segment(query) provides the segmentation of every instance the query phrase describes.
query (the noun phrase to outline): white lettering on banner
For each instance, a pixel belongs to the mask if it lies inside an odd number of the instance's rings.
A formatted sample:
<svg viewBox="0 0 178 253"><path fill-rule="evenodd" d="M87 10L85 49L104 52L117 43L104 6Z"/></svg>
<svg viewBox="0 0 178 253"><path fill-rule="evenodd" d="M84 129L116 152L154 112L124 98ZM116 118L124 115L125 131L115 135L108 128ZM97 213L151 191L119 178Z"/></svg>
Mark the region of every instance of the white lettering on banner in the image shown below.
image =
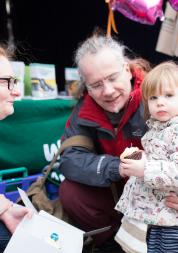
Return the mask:
<svg viewBox="0 0 178 253"><path fill-rule="evenodd" d="M44 155L46 160L49 162L52 161L53 158L57 152L61 144L61 140L58 140L57 143L57 145L53 143L54 144L48 145L50 144L43 144ZM59 155L58 160L60 157Z"/></svg>
<svg viewBox="0 0 178 253"><path fill-rule="evenodd" d="M52 179L56 179L54 180L59 181L60 178L59 178L58 174L54 171L53 171L50 176L51 178Z"/></svg>
<svg viewBox="0 0 178 253"><path fill-rule="evenodd" d="M65 177L61 174L57 174L54 170L51 174L51 179L53 179L60 182L61 180L61 182L64 181Z"/></svg>

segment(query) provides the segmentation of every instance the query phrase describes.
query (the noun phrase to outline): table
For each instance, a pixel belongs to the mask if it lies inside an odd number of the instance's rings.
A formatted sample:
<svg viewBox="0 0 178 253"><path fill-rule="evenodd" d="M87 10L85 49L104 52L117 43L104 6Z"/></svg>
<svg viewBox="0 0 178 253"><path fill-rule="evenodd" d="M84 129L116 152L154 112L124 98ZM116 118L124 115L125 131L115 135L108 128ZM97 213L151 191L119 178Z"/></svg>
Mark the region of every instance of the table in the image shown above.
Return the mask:
<svg viewBox="0 0 178 253"><path fill-rule="evenodd" d="M65 124L76 102L75 100L51 99L47 100L26 100L16 101L14 105L15 113L4 120L0 121L0 169L4 169L20 167L22 166L27 167L29 174L39 173L52 159L57 150L60 145L60 138L63 133Z"/></svg>

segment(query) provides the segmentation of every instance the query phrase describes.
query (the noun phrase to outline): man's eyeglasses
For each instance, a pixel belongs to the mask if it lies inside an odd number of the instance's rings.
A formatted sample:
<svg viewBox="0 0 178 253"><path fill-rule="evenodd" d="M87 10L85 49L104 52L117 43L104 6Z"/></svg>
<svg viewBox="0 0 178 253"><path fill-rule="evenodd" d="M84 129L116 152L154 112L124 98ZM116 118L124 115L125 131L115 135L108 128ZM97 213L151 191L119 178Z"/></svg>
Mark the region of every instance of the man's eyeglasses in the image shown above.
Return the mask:
<svg viewBox="0 0 178 253"><path fill-rule="evenodd" d="M13 77L0 77L0 85L7 85L9 91L10 89L10 91L13 90L15 85L17 85L18 81L18 79Z"/></svg>
<svg viewBox="0 0 178 253"><path fill-rule="evenodd" d="M120 78L121 72L117 72L113 73L110 75L97 82L92 84L88 84L86 85L87 89L96 93L99 93L103 91L104 89L105 83L107 83L111 85L117 84Z"/></svg>

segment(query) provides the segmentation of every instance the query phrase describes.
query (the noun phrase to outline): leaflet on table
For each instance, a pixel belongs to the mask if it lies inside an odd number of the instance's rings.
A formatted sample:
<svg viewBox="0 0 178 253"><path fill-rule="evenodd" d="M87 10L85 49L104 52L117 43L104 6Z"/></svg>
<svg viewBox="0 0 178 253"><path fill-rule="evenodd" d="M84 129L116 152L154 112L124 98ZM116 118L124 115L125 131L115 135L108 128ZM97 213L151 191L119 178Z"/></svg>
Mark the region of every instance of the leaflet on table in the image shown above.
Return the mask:
<svg viewBox="0 0 178 253"><path fill-rule="evenodd" d="M59 95L61 94L51 97L40 97L26 96L23 97L23 100L44 100L55 99L70 100L74 100L74 97L73 96L63 95Z"/></svg>
<svg viewBox="0 0 178 253"><path fill-rule="evenodd" d="M55 65L51 64L46 64L33 63L29 64L29 69L31 82L32 88L32 96L35 97L45 98L46 97L50 98L51 97L56 97L58 93L57 88L55 73Z"/></svg>
<svg viewBox="0 0 178 253"><path fill-rule="evenodd" d="M25 66L24 62L16 61L10 61L14 74L14 75L18 80L18 88L20 92L20 96L15 100L19 100L24 97L24 80L25 70Z"/></svg>

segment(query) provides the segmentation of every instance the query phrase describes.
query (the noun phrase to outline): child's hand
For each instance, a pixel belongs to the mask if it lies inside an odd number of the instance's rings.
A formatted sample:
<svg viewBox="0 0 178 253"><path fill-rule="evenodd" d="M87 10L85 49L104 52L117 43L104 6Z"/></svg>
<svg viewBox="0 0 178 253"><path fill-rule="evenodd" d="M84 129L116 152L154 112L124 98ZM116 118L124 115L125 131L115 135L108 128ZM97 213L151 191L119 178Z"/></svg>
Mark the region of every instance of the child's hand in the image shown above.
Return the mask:
<svg viewBox="0 0 178 253"><path fill-rule="evenodd" d="M119 168L119 175L120 173L121 177L123 177L123 178L128 176L129 175L125 174L125 171L123 167L122 166L123 163L120 163Z"/></svg>
<svg viewBox="0 0 178 253"><path fill-rule="evenodd" d="M120 168L121 166L121 173L125 176L129 176L127 177L133 176L138 177L142 177L144 176L144 172L145 158L146 157L142 156L142 159L138 160L128 159L122 159L121 162L122 162Z"/></svg>

